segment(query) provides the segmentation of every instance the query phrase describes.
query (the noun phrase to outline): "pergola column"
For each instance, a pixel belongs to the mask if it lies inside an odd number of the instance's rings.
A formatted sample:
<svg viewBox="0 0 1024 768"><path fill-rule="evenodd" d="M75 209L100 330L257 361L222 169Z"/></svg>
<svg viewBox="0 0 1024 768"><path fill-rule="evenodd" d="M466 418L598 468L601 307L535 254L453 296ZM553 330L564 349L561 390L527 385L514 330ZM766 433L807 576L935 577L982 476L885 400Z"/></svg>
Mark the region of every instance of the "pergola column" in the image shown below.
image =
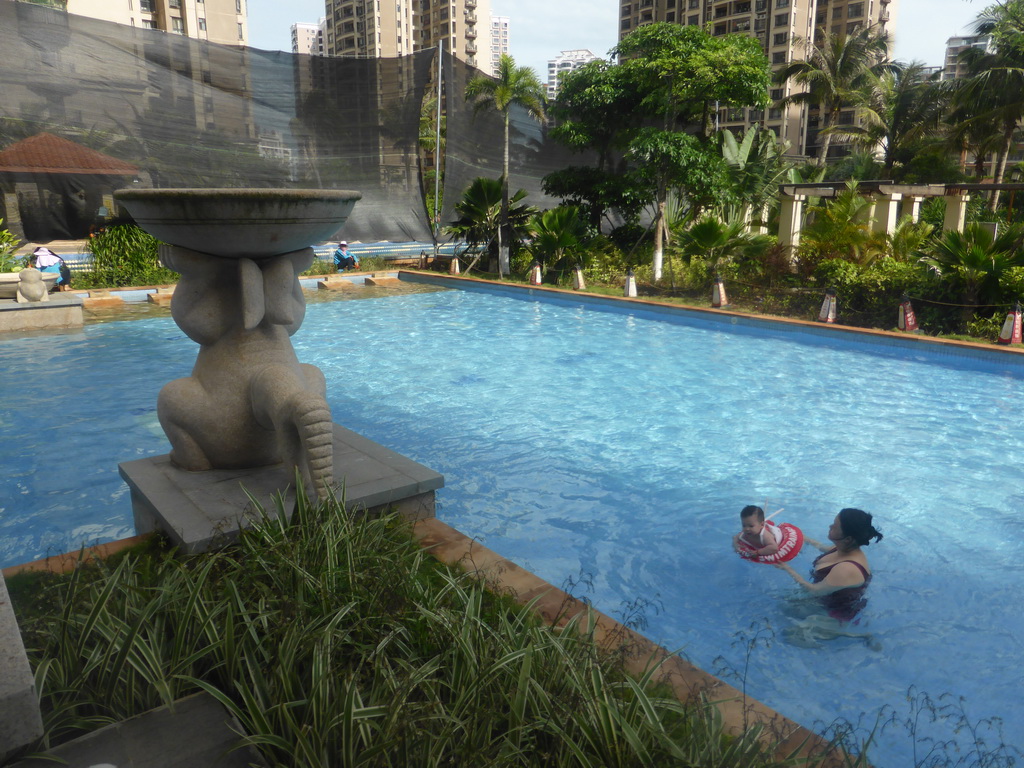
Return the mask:
<svg viewBox="0 0 1024 768"><path fill-rule="evenodd" d="M967 193L959 192L945 195L945 203L946 205L943 226L943 230L950 230L963 231L966 215L967 205L971 197Z"/></svg>
<svg viewBox="0 0 1024 768"><path fill-rule="evenodd" d="M926 197L920 196L911 196L908 198L909 204L909 211L905 211L911 216L911 220L915 223L919 221L921 206ZM904 206L906 209L906 202Z"/></svg>
<svg viewBox="0 0 1024 768"><path fill-rule="evenodd" d="M900 202L904 196L900 193L883 194L878 201L875 210L875 218L871 229L877 233L888 235L894 231L898 218Z"/></svg>
<svg viewBox="0 0 1024 768"><path fill-rule="evenodd" d="M780 244L794 250L799 246L803 220L803 206L806 199L806 195L795 194L791 196L781 196L780 201L779 230L778 238Z"/></svg>

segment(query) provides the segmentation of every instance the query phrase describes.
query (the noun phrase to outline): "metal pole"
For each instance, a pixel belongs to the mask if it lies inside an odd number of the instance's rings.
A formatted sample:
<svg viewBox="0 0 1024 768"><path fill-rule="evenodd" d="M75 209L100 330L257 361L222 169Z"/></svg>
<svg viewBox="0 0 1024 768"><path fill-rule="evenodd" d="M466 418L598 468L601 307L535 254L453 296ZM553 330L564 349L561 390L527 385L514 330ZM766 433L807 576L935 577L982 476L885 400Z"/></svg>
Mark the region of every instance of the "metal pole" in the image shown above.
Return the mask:
<svg viewBox="0 0 1024 768"><path fill-rule="evenodd" d="M434 258L436 263L439 251L439 228L440 224L438 207L439 201L440 177L441 133L441 117L442 81L443 61L443 50L444 46L442 40L438 50L437 89L437 104L435 120L435 187L433 219L432 226L434 246Z"/></svg>

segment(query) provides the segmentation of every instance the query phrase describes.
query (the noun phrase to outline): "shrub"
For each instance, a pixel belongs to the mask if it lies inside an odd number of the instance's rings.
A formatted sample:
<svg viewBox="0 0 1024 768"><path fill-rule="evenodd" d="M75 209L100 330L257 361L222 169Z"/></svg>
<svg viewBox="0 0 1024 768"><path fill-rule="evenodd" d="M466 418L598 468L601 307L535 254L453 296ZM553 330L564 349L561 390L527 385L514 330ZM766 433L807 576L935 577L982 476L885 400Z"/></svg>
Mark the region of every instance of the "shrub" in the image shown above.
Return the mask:
<svg viewBox="0 0 1024 768"><path fill-rule="evenodd" d="M14 254L20 243L20 239L8 230L2 227L4 219L0 219L0 272L6 272L17 271L21 269L25 266L25 259L17 257Z"/></svg>
<svg viewBox="0 0 1024 768"><path fill-rule="evenodd" d="M87 249L92 257L92 270L88 273L75 274L72 279L75 288L134 286L164 284L177 282L178 274L160 265L158 258L159 241L133 224L122 224L109 227L93 235L87 242Z"/></svg>
<svg viewBox="0 0 1024 768"><path fill-rule="evenodd" d="M920 298L936 299L936 281L918 263L897 261L886 256L864 267L842 259L832 259L821 262L815 270L815 279L823 287L835 288L838 295L840 316L847 315L842 321L867 327L892 328L896 325L899 304L904 293ZM935 311L930 308L925 311L924 317L932 317ZM921 308L914 307L922 321Z"/></svg>

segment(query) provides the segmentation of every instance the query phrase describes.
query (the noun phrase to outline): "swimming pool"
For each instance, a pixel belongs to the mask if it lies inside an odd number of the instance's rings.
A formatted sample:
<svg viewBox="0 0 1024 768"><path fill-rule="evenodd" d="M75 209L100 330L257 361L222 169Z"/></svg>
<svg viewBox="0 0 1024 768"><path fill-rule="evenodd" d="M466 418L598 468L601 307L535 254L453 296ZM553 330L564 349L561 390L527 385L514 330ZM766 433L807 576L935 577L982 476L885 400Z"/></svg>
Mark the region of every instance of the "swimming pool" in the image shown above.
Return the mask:
<svg viewBox="0 0 1024 768"><path fill-rule="evenodd" d="M294 340L300 358L324 368L335 420L446 475L438 517L557 585L576 580L575 592L613 615L644 598L647 635L712 672L746 671L747 692L803 724L821 729L841 717L870 729L886 705L908 717L907 690L965 698L968 719L1002 716L1005 742L1020 748L1024 717L1018 705L1023 621L1013 609L1024 561L1018 510L1024 501L1016 461L1024 448L1024 366L837 339L810 332L784 332L631 310L594 311L572 300L533 302L490 293L447 291L387 299L316 304ZM189 372L197 350L167 318L87 327L42 345L32 337L0 341L0 409L5 433L0 558L3 565L74 547L82 540L131 534L128 494L117 477L116 462L168 450L155 419L155 396L163 382ZM866 550L876 573L863 625L881 640L881 652L850 638L807 649L777 641L747 653L751 638L769 622L776 636L792 622L786 615L796 586L778 570L742 562L728 549L743 504L766 503L819 540L839 507L858 506L873 512L886 540ZM910 740L904 728L888 727L873 757L879 768L912 765ZM921 736L967 741L946 722L921 725ZM983 728L991 750L999 740Z"/></svg>

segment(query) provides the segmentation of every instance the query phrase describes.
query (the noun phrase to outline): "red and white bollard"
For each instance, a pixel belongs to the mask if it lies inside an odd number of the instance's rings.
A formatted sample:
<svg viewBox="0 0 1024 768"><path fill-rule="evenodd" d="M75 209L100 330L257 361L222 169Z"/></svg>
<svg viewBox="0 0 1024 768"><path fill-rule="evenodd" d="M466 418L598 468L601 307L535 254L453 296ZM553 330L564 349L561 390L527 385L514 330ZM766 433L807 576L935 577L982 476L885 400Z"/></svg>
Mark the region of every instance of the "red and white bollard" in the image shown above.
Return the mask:
<svg viewBox="0 0 1024 768"><path fill-rule="evenodd" d="M449 273L452 275L460 275L460 264L459 260L457 256L453 256L450 264Z"/></svg>
<svg viewBox="0 0 1024 768"><path fill-rule="evenodd" d="M1017 302L1013 310L1009 312L1004 323L998 339L998 343L1005 344L1020 344L1022 341L1022 312L1020 303Z"/></svg>
<svg viewBox="0 0 1024 768"><path fill-rule="evenodd" d="M582 268L580 265L574 266L573 285L574 290L586 290L586 285Z"/></svg>
<svg viewBox="0 0 1024 768"><path fill-rule="evenodd" d="M529 282L531 285L540 286L542 281L541 265L535 260L530 271L530 277Z"/></svg>
<svg viewBox="0 0 1024 768"><path fill-rule="evenodd" d="M898 324L899 330L909 332L915 332L919 331L916 315L914 311L910 300L908 296L904 294L899 307Z"/></svg>
<svg viewBox="0 0 1024 768"><path fill-rule="evenodd" d="M627 273L624 292L624 296L630 298L637 298L637 289L635 277L632 269L629 269Z"/></svg>
<svg viewBox="0 0 1024 768"><path fill-rule="evenodd" d="M716 275L714 281L712 300L712 308L719 308L728 305L728 301L724 284L720 276Z"/></svg>
<svg viewBox="0 0 1024 768"><path fill-rule="evenodd" d="M830 287L826 292L819 314L818 319L820 322L831 323L835 323L836 317L836 291Z"/></svg>

